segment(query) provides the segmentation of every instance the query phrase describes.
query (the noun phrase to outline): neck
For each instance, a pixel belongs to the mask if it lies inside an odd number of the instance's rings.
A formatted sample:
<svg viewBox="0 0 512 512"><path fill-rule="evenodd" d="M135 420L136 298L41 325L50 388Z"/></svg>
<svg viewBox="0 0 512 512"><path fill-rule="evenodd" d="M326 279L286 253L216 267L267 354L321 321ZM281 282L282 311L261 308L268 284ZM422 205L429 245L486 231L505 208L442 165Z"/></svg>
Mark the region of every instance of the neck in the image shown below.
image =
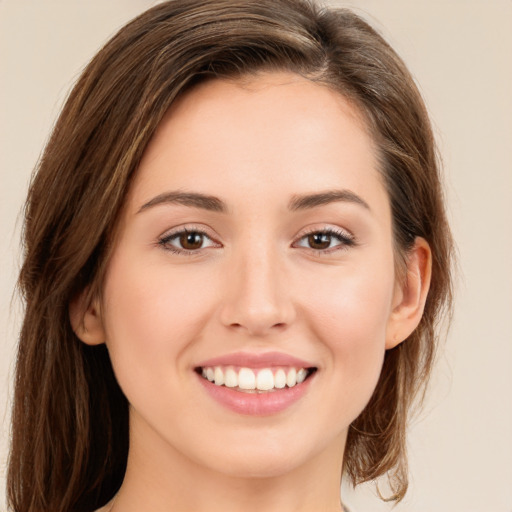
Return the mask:
<svg viewBox="0 0 512 512"><path fill-rule="evenodd" d="M220 472L197 463L165 443L154 431L146 431L143 435L131 435L126 475L111 512L139 512L146 509L155 512L169 512L179 510L193 510L197 512L238 512L242 510L249 512L257 511L276 512L322 510L332 512L342 512L340 497L341 473L344 439L338 439L302 464L274 474L239 475ZM144 439L144 443L139 443L137 439Z"/></svg>

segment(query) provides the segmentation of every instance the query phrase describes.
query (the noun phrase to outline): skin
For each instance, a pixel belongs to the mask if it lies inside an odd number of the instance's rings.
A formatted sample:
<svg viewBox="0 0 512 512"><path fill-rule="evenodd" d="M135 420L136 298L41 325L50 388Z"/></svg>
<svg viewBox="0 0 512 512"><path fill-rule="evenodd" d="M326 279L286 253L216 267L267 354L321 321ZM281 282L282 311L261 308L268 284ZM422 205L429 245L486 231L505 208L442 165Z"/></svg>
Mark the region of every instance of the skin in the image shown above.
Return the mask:
<svg viewBox="0 0 512 512"><path fill-rule="evenodd" d="M389 199L379 175L373 142L357 110L336 92L290 73L271 73L236 82L215 80L200 85L180 98L168 112L146 150L122 213L101 299L84 305L79 298L69 309L77 333L86 344L107 343L116 376L130 403L130 446L126 478L115 501L103 509L124 512L186 510L253 511L341 510L339 490L347 428L367 404L378 380L385 352L405 339L420 321L430 279L430 250L420 238L409 255L406 279L396 279ZM193 369L203 360L242 350L253 353L277 351L313 362L318 369L304 397L283 412L261 417L238 414L218 404L204 391ZM166 202L140 209L158 195L177 190L218 196L228 205L227 214ZM333 190L348 190L365 202L339 201L292 212L286 207L292 196ZM169 246L184 249L177 238L163 246L160 238L184 227L206 231L202 247L193 256L171 253ZM352 245L332 238L326 255L308 241L308 230L340 229L354 240Z"/></svg>

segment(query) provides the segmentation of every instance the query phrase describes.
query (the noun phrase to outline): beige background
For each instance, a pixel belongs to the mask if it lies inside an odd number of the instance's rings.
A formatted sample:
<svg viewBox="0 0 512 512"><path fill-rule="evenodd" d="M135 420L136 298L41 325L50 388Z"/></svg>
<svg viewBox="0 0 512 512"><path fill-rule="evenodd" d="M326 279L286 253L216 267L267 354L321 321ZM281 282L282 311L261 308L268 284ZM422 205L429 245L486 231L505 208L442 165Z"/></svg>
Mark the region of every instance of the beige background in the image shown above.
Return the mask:
<svg viewBox="0 0 512 512"><path fill-rule="evenodd" d="M351 0L342 4L354 7L382 31L406 61L419 83L429 106L445 162L449 210L459 248L461 271L454 324L439 365L425 412L414 422L410 437L411 492L396 512L512 512L512 61L512 0ZM4 483L8 436L8 409L16 335L21 315L19 304L10 302L19 262L19 214L31 172L68 89L94 51L127 20L157 2L149 0L0 0L0 269L0 487L0 509L4 509ZM372 485L345 496L358 512L375 512L391 510L375 497Z"/></svg>

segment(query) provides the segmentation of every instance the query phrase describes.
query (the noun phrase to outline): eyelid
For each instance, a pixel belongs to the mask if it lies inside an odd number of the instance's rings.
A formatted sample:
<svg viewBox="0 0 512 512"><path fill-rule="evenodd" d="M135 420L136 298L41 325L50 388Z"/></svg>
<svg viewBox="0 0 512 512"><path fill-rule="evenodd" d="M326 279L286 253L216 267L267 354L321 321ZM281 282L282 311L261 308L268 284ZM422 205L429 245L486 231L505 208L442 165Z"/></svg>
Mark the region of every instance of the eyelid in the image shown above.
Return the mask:
<svg viewBox="0 0 512 512"><path fill-rule="evenodd" d="M355 236L351 232L346 229L339 226L327 226L325 225L320 227L316 226L307 229L299 238L302 238L310 234L317 233L324 233L326 232L335 233L345 237L351 240L355 240Z"/></svg>

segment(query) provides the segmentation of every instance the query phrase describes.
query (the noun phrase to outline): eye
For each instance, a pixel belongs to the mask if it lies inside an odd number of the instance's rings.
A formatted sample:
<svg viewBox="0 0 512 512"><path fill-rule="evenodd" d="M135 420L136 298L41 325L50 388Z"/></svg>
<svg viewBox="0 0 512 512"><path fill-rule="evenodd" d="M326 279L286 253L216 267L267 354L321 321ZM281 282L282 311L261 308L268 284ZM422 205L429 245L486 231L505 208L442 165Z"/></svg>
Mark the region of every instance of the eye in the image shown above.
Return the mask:
<svg viewBox="0 0 512 512"><path fill-rule="evenodd" d="M162 246L166 249L174 253L186 255L194 255L196 254L206 247L216 246L215 244L205 231L197 229L182 229L182 230L167 234L158 240L158 244ZM206 246L203 245L206 239L212 243Z"/></svg>
<svg viewBox="0 0 512 512"><path fill-rule="evenodd" d="M299 246L308 248L318 253L322 254L331 253L339 250L343 250L347 248L355 245L355 239L351 234L343 230L330 228L323 230L317 230L311 231L299 239L299 242ZM302 241L304 241L306 245L300 243Z"/></svg>

